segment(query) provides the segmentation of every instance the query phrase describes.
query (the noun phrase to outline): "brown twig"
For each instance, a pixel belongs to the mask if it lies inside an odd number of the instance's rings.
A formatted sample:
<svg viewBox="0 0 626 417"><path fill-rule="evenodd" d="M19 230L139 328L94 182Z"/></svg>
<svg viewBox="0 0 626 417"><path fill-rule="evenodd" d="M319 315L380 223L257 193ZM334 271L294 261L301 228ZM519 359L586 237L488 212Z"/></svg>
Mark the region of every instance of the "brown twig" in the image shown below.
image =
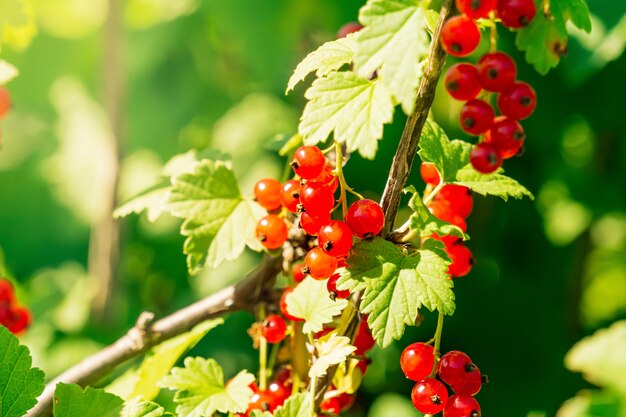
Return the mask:
<svg viewBox="0 0 626 417"><path fill-rule="evenodd" d="M393 229L403 189L409 176L416 153L422 130L434 100L436 89L446 58L446 52L440 47L439 35L444 22L450 15L452 11L452 0L444 0L436 26L433 34L426 66L418 88L414 112L409 117L406 123L389 172L388 179L380 203L385 214L385 225L382 232L382 237L387 237ZM342 329L338 329L338 333L349 337L353 340L360 318L358 311L362 294L356 292L352 297L353 302L343 312L341 322L346 323ZM317 407L322 402L324 394L331 382L336 370L336 366L330 368L325 376L317 379L315 400Z"/></svg>
<svg viewBox="0 0 626 417"><path fill-rule="evenodd" d="M258 267L252 271L240 282L154 322L152 313L145 312L141 314L136 323L123 337L94 355L89 357L66 371L47 384L44 391L38 399L38 404L28 412L27 417L50 415L54 393L57 383L75 383L83 386L95 382L121 364L145 352L152 347L184 332L204 321L233 311L250 309L266 296L267 291L273 287L275 277L282 269L282 257L266 256Z"/></svg>

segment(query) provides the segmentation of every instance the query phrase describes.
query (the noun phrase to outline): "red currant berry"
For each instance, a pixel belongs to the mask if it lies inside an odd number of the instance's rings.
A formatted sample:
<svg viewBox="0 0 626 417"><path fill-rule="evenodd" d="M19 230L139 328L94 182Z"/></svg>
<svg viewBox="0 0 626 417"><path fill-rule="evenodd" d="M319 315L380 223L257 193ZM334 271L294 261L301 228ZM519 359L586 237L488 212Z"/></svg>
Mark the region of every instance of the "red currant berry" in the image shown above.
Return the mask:
<svg viewBox="0 0 626 417"><path fill-rule="evenodd" d="M443 355L440 359L437 372L440 378L450 386L461 384L467 375L474 371L475 367L468 355L460 351L451 351Z"/></svg>
<svg viewBox="0 0 626 417"><path fill-rule="evenodd" d="M0 278L0 306L7 305L11 305L14 301L14 290L11 282L5 279Z"/></svg>
<svg viewBox="0 0 626 417"><path fill-rule="evenodd" d="M362 29L363 27L362 25L357 22L349 22L342 26L337 33L337 39L343 38L347 36L347 35L358 31Z"/></svg>
<svg viewBox="0 0 626 417"><path fill-rule="evenodd" d="M321 174L326 164L325 158L320 149L315 146L302 146L296 150L291 165L297 175L304 179L312 179Z"/></svg>
<svg viewBox="0 0 626 417"><path fill-rule="evenodd" d="M340 404L340 408L342 412L343 411L349 409L354 403L356 398L356 394L349 394L344 392L338 395L337 398Z"/></svg>
<svg viewBox="0 0 626 417"><path fill-rule="evenodd" d="M489 13L496 9L497 4L498 0L456 0L456 6L458 10L462 13L475 20L480 18L484 18L488 17Z"/></svg>
<svg viewBox="0 0 626 417"><path fill-rule="evenodd" d="M318 339L319 339L334 331L336 327L332 327L324 326L323 329L315 334L315 338Z"/></svg>
<svg viewBox="0 0 626 417"><path fill-rule="evenodd" d="M498 108L502 114L516 120L522 120L528 117L534 112L536 105L536 94L533 88L528 84L524 82L516 82L500 94L497 101Z"/></svg>
<svg viewBox="0 0 626 417"><path fill-rule="evenodd" d="M451 260L451 264L449 266L448 273L454 277L461 277L467 275L471 271L473 264L473 259L471 251L465 246L459 242L457 244L446 246L446 250Z"/></svg>
<svg viewBox="0 0 626 417"><path fill-rule="evenodd" d="M458 63L451 66L446 73L444 80L446 90L452 97L458 100L472 100L479 94L482 88L477 67L473 65L465 63Z"/></svg>
<svg viewBox="0 0 626 417"><path fill-rule="evenodd" d="M384 223L384 214L379 204L371 200L365 199L354 202L349 208L346 217L346 223L349 227L354 235L360 238L366 238L375 236L382 230Z"/></svg>
<svg viewBox="0 0 626 417"><path fill-rule="evenodd" d="M368 360L364 359L363 359L359 361L356 367L357 370L358 368L361 372L361 375L365 375L367 371L368 367Z"/></svg>
<svg viewBox="0 0 626 417"><path fill-rule="evenodd" d="M464 218L458 214L452 211L450 205L447 201L443 200L433 200L426 206L432 214L439 219L454 225L460 228L465 232L467 230L467 226L466 222Z"/></svg>
<svg viewBox="0 0 626 417"><path fill-rule="evenodd" d="M313 179L311 180L322 183L330 188L333 193L337 190L339 183L338 177L333 174L332 169L329 165L326 165L324 169L321 174Z"/></svg>
<svg viewBox="0 0 626 417"><path fill-rule="evenodd" d="M318 245L328 254L337 257L346 257L353 245L352 238L352 234L351 230L346 223L334 220L320 228L318 235Z"/></svg>
<svg viewBox="0 0 626 417"><path fill-rule="evenodd" d="M443 49L449 54L456 57L464 57L472 53L477 47L480 41L481 36L479 28L473 20L466 16L461 15L452 17L445 22L442 28L440 38Z"/></svg>
<svg viewBox="0 0 626 417"><path fill-rule="evenodd" d="M288 387L277 381L273 381L268 387L267 392L270 398L270 410L274 410L278 407L283 405L287 398L289 398L291 394L291 389Z"/></svg>
<svg viewBox="0 0 626 417"><path fill-rule="evenodd" d="M282 315L287 319L295 322L302 321L303 321L303 319L293 316L288 312L287 307L286 298L292 291L293 293L294 288L288 287L284 289L280 299L279 305Z"/></svg>
<svg viewBox="0 0 626 417"><path fill-rule="evenodd" d="M372 336L367 324L367 316L363 316L355 335L354 341L353 345L357 348L355 352L356 355L363 355L367 352L374 346L375 342L374 338Z"/></svg>
<svg viewBox="0 0 626 417"><path fill-rule="evenodd" d="M440 175L437 169L434 164L430 163L422 163L420 166L420 172L421 176L425 183L430 184L435 186L438 185L441 180Z"/></svg>
<svg viewBox="0 0 626 417"><path fill-rule="evenodd" d="M338 280L341 276L338 274L334 274L327 280L327 289L332 298L347 299L350 295L350 290L339 290L336 285Z"/></svg>
<svg viewBox="0 0 626 417"><path fill-rule="evenodd" d="M500 52L494 52L483 55L478 62L477 67L480 79L480 83L485 90L493 92L499 92L503 91L509 87L514 83L517 76L517 67L514 61L508 54Z"/></svg>
<svg viewBox="0 0 626 417"><path fill-rule="evenodd" d="M479 99L475 99L466 103L462 108L460 114L460 124L462 129L469 134L477 136L486 132L492 126L495 115L491 106L485 101Z"/></svg>
<svg viewBox="0 0 626 417"><path fill-rule="evenodd" d="M262 334L265 339L270 343L279 343L285 338L286 334L287 326L285 320L281 317L275 314L273 314L266 317L262 327Z"/></svg>
<svg viewBox="0 0 626 417"><path fill-rule="evenodd" d="M306 184L302 189L301 193L300 200L305 212L314 217L320 217L331 212L335 202L333 194L330 188L322 183L311 181Z"/></svg>
<svg viewBox="0 0 626 417"><path fill-rule="evenodd" d="M444 243L445 246L452 245L462 241L461 238L455 236L449 235L440 236L435 233L429 237L439 240Z"/></svg>
<svg viewBox="0 0 626 417"><path fill-rule="evenodd" d="M253 389L254 392L250 400L246 414L248 417L253 410L272 411L271 407L272 403L272 397L270 393L266 390L258 390Z"/></svg>
<svg viewBox="0 0 626 417"><path fill-rule="evenodd" d="M434 351L433 346L420 342L407 346L403 351L400 358L400 365L402 370L406 377L414 381L420 381L428 376L432 372L434 364Z"/></svg>
<svg viewBox="0 0 626 417"><path fill-rule="evenodd" d="M305 259L306 267L306 272L313 278L319 280L327 279L334 273L337 268L337 258L327 254L319 247L315 247L308 252Z"/></svg>
<svg viewBox="0 0 626 417"><path fill-rule="evenodd" d="M472 192L468 187L455 184L447 184L439 191L434 200L441 200L447 202L451 211L456 214L466 219L471 213L473 206Z"/></svg>
<svg viewBox="0 0 626 417"><path fill-rule="evenodd" d="M300 202L300 198L301 188L300 182L296 180L290 180L284 183L282 187L281 200L282 204L285 208L291 212L297 212L297 206Z"/></svg>
<svg viewBox="0 0 626 417"><path fill-rule="evenodd" d="M303 281L306 276L306 275L302 270L305 265L304 263L300 263L292 265L292 272L294 279L295 282L298 283L302 281Z"/></svg>
<svg viewBox="0 0 626 417"><path fill-rule="evenodd" d="M30 311L26 308L21 306L16 306L11 309L11 320L8 326L7 326L9 331L16 335L21 333L29 327L32 320Z"/></svg>
<svg viewBox="0 0 626 417"><path fill-rule="evenodd" d="M470 161L474 169L479 172L485 174L492 173L502 166L502 158L499 149L492 144L483 142L476 145L472 148L470 155Z"/></svg>
<svg viewBox="0 0 626 417"><path fill-rule="evenodd" d="M256 229L256 236L267 249L276 249L282 246L288 237L288 230L284 220L275 215L271 214L261 219L258 223Z"/></svg>
<svg viewBox="0 0 626 417"><path fill-rule="evenodd" d="M320 229L331 221L330 214L331 213L327 213L319 217L314 217L303 211L300 216L300 225L304 230L308 234L312 236L317 236Z"/></svg>
<svg viewBox="0 0 626 417"><path fill-rule="evenodd" d="M280 182L274 179L267 178L258 181L254 187L254 194L257 201L261 206L267 210L275 210L281 206L282 188Z"/></svg>
<svg viewBox="0 0 626 417"><path fill-rule="evenodd" d="M411 395L411 399L414 406L417 410L425 414L437 414L443 410L448 400L448 393L444 384L433 378L426 378L416 384L412 390Z"/></svg>
<svg viewBox="0 0 626 417"><path fill-rule="evenodd" d="M493 145L498 148L502 159L508 159L518 154L525 141L525 134L522 125L518 122L505 116L500 116L495 119L490 130L486 132L484 142Z"/></svg>
<svg viewBox="0 0 626 417"><path fill-rule="evenodd" d="M338 398L335 396L336 397L331 397L323 400L321 404L320 405L320 409L325 412L336 415L340 413L341 411L341 404Z"/></svg>
<svg viewBox="0 0 626 417"><path fill-rule="evenodd" d="M499 0L497 8L497 13L503 24L509 28L521 28L527 26L533 19L536 13L536 6L534 0Z"/></svg>
<svg viewBox="0 0 626 417"><path fill-rule="evenodd" d="M481 417L481 411L479 403L471 396L458 395L454 395L449 398L443 411L443 417Z"/></svg>
<svg viewBox="0 0 626 417"><path fill-rule="evenodd" d="M461 395L472 396L476 395L481 389L482 385L482 376L480 371L478 367L474 366L474 370L471 372L466 374L464 379L451 386L452 390L457 394Z"/></svg>
<svg viewBox="0 0 626 417"><path fill-rule="evenodd" d="M10 94L6 88L2 87L0 87L0 118L4 117L11 107L11 99Z"/></svg>

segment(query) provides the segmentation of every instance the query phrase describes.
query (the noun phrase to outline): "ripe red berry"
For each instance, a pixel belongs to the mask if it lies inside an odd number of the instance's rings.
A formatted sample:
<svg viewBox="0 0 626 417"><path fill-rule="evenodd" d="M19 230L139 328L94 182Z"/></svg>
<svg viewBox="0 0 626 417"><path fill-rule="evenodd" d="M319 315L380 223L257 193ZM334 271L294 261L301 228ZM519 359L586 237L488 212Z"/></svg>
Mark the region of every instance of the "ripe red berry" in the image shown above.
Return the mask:
<svg viewBox="0 0 626 417"><path fill-rule="evenodd" d="M319 247L315 247L308 252L305 258L305 262L307 267L305 272L306 272L313 278L319 280L327 279L334 273L337 268L337 258L327 254Z"/></svg>
<svg viewBox="0 0 626 417"><path fill-rule="evenodd" d="M306 275L302 270L302 268L306 265L303 263L299 263L297 264L293 264L292 267L292 272L294 279L295 282L298 283L302 281L303 281L306 276Z"/></svg>
<svg viewBox="0 0 626 417"><path fill-rule="evenodd" d="M435 360L433 346L421 342L408 345L403 351L400 358L400 365L402 370L406 377L414 381L420 381L427 377L432 372Z"/></svg>
<svg viewBox="0 0 626 417"><path fill-rule="evenodd" d="M21 333L29 327L32 320L30 311L26 308L21 306L16 306L11 308L10 312L11 316L11 319L7 327L9 331L16 335Z"/></svg>
<svg viewBox="0 0 626 417"><path fill-rule="evenodd" d="M340 408L342 412L343 411L349 409L354 403L356 398L356 394L349 394L344 392L338 395L337 398L340 404Z"/></svg>
<svg viewBox="0 0 626 417"><path fill-rule="evenodd" d="M432 214L439 219L454 225L460 228L464 231L468 229L464 218L452 210L449 203L444 200L433 200L426 206Z"/></svg>
<svg viewBox="0 0 626 417"><path fill-rule="evenodd" d="M363 316L355 335L353 345L357 348L355 352L356 355L364 355L374 346L375 342L374 338L372 336L367 324L367 316Z"/></svg>
<svg viewBox="0 0 626 417"><path fill-rule="evenodd" d="M449 266L448 273L454 277L461 277L467 275L471 271L473 264L473 257L471 251L465 246L459 242L452 245L446 246L446 251L451 260L451 264Z"/></svg>
<svg viewBox="0 0 626 417"><path fill-rule="evenodd" d="M452 390L457 394L462 395L473 396L477 394L481 389L482 385L482 376L480 371L478 367L474 366L474 370L466 374L465 378L451 386Z"/></svg>
<svg viewBox="0 0 626 417"><path fill-rule="evenodd" d="M467 375L474 371L475 367L468 355L460 351L451 351L443 355L440 359L437 372L440 378L450 386L461 384Z"/></svg>
<svg viewBox="0 0 626 417"><path fill-rule="evenodd" d="M369 199L355 201L349 208L345 220L354 235L360 238L366 238L375 236L382 230L384 223L384 214L379 204Z"/></svg>
<svg viewBox="0 0 626 417"><path fill-rule="evenodd" d="M254 192L255 198L260 205L267 210L275 210L281 206L282 188L281 183L275 179L265 178L267 179L262 179L257 182L254 187Z"/></svg>
<svg viewBox="0 0 626 417"><path fill-rule="evenodd" d="M278 381L273 381L268 387L267 391L269 395L270 399L270 409L273 410L277 408L278 406L282 406L286 400L290 397L291 393L291 388Z"/></svg>
<svg viewBox="0 0 626 417"><path fill-rule="evenodd" d="M459 11L464 14L473 19L486 18L490 12L496 9L497 4L498 0L456 0L456 6Z"/></svg>
<svg viewBox="0 0 626 417"><path fill-rule="evenodd" d="M291 321L297 322L298 321L303 321L303 319L293 316L289 313L287 309L286 298L291 292L293 292L294 288L288 287L286 287L283 291L279 302L279 306L282 314L285 318Z"/></svg>
<svg viewBox="0 0 626 417"><path fill-rule="evenodd" d="M288 237L288 230L284 220L277 216L272 214L270 214L261 219L258 223L256 229L256 236L267 249L276 249L282 246Z"/></svg>
<svg viewBox="0 0 626 417"><path fill-rule="evenodd" d="M417 410L425 414L437 414L443 410L448 400L448 393L444 384L433 378L426 378L417 383L412 390L411 395L411 399L414 406Z"/></svg>
<svg viewBox="0 0 626 417"><path fill-rule="evenodd" d="M271 411L272 397L270 393L266 390L262 391L255 387L253 389L253 394L250 400L246 414L249 416L253 410Z"/></svg>
<svg viewBox="0 0 626 417"><path fill-rule="evenodd" d="M332 397L324 399L320 405L321 410L331 414L338 415L341 411L341 404L337 396L334 397Z"/></svg>
<svg viewBox="0 0 626 417"><path fill-rule="evenodd" d="M502 158L499 149L495 146L493 144L482 142L473 147L470 154L470 161L474 169L479 172L485 174L492 173L502 166Z"/></svg>
<svg viewBox="0 0 626 417"><path fill-rule="evenodd" d="M527 26L533 19L536 13L536 6L534 0L499 0L497 8L497 12L498 16L506 27L513 28L521 28Z"/></svg>
<svg viewBox="0 0 626 417"><path fill-rule="evenodd" d="M456 57L464 57L472 53L477 47L480 41L481 36L480 31L474 20L466 16L460 15L448 19L443 25L440 38L443 49L449 54Z"/></svg>
<svg viewBox="0 0 626 417"><path fill-rule="evenodd" d="M300 225L304 230L308 234L312 236L317 236L320 228L327 224L331 221L330 212L326 213L326 214L319 217L314 217L307 213L304 212L300 214Z"/></svg>
<svg viewBox="0 0 626 417"><path fill-rule="evenodd" d="M300 197L300 200L305 212L314 217L321 217L331 212L335 202L333 193L329 187L319 182L309 181L302 189Z"/></svg>
<svg viewBox="0 0 626 417"><path fill-rule="evenodd" d="M462 185L452 184L446 184L435 197L435 200L442 200L447 202L451 211L456 214L466 219L471 213L473 205L472 191L467 187Z"/></svg>
<svg viewBox="0 0 626 417"><path fill-rule="evenodd" d="M440 175L437 169L434 164L430 163L425 163L425 162L420 165L420 174L425 183L434 185L434 186L438 185L441 180Z"/></svg>
<svg viewBox="0 0 626 417"><path fill-rule="evenodd" d="M517 76L517 67L514 61L508 54L500 52L494 52L483 55L477 63L477 68L481 85L485 90L493 92L499 92L503 91L509 87L514 83Z"/></svg>
<svg viewBox="0 0 626 417"><path fill-rule="evenodd" d="M318 245L329 255L337 257L346 257L353 245L352 238L352 234L351 230L346 223L334 220L320 228L318 235Z"/></svg>
<svg viewBox="0 0 626 417"><path fill-rule="evenodd" d="M300 182L296 180L290 180L284 183L282 187L281 198L281 202L284 207L291 212L297 212L297 206L300 202L300 198L301 188Z"/></svg>
<svg viewBox="0 0 626 417"><path fill-rule="evenodd" d="M339 290L336 285L337 281L341 276L338 274L334 274L327 280L327 289L332 298L347 299L350 295L350 290Z"/></svg>
<svg viewBox="0 0 626 417"><path fill-rule="evenodd" d="M472 100L479 94L482 88L480 82L478 69L473 65L465 63L458 63L451 66L446 73L444 80L446 90L452 97L458 100Z"/></svg>
<svg viewBox="0 0 626 417"><path fill-rule="evenodd" d="M273 314L266 317L262 327L262 334L265 339L270 343L279 343L285 338L286 334L287 326L285 320L281 317L275 314Z"/></svg>
<svg viewBox="0 0 626 417"><path fill-rule="evenodd" d="M508 159L518 154L525 141L525 134L522 125L517 121L504 116L500 116L495 119L490 130L486 132L484 142L493 145L498 148L502 159Z"/></svg>
<svg viewBox="0 0 626 417"><path fill-rule="evenodd" d="M10 94L6 88L2 87L0 87L0 118L4 117L11 107L11 99Z"/></svg>
<svg viewBox="0 0 626 417"><path fill-rule="evenodd" d="M349 22L342 26L337 33L337 39L343 38L347 36L347 35L358 31L362 29L363 27L362 25L357 22Z"/></svg>
<svg viewBox="0 0 626 417"><path fill-rule="evenodd" d="M480 99L475 99L466 103L462 108L460 114L460 124L462 129L469 134L478 136L486 132L492 126L495 114L490 104Z"/></svg>
<svg viewBox="0 0 626 417"><path fill-rule="evenodd" d="M481 411L479 403L471 396L458 395L454 395L449 398L443 411L443 417L481 417Z"/></svg>
<svg viewBox="0 0 626 417"><path fill-rule="evenodd" d="M339 185L339 181L336 175L333 174L332 169L329 165L326 165L322 173L313 179L311 180L322 183L330 188L333 193L336 191Z"/></svg>
<svg viewBox="0 0 626 417"><path fill-rule="evenodd" d="M0 278L0 306L7 305L11 305L14 301L14 290L11 282L5 279Z"/></svg>
<svg viewBox="0 0 626 417"><path fill-rule="evenodd" d="M320 149L315 146L302 146L296 150L291 165L297 175L304 179L312 179L321 174L326 164L325 158Z"/></svg>
<svg viewBox="0 0 626 417"><path fill-rule="evenodd" d="M524 82L516 82L500 94L497 101L498 108L502 114L516 120L522 120L528 117L534 112L536 105L536 94L533 88L528 84Z"/></svg>

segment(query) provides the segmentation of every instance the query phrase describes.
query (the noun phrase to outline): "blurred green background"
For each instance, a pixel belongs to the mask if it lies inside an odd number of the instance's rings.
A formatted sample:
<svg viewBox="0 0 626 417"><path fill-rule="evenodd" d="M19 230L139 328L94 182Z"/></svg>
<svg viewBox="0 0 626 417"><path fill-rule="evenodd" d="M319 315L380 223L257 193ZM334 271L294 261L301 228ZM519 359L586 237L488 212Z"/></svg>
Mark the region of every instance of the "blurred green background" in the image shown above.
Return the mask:
<svg viewBox="0 0 626 417"><path fill-rule="evenodd" d="M231 154L245 193L259 177L279 177L284 163L266 145L277 134L294 133L303 104L304 84L285 97L286 82L294 66L310 51L331 38L345 22L356 20L362 1L126 0L117 13L110 13L111 0L33 0L31 9L38 32L29 47L20 51L20 36L2 50L0 57L14 64L22 74L7 86L14 98L14 109L1 124L0 175L0 247L6 274L18 282L22 300L32 308L36 322L23 339L31 348L36 362L50 377L120 336L144 309L163 315L238 280L259 258L250 252L237 261L189 278L176 219L164 217L151 224L144 214L121 221L119 262L115 262L111 294L103 299L94 246L110 215L110 181L117 173L114 136L119 140L119 186L115 200L120 203L155 182L162 165L174 155L195 148L214 147ZM477 395L486 416L553 416L564 401L591 385L564 367L564 356L579 339L626 316L626 81L626 7L622 1L588 0L595 27L590 36L573 31L568 57L546 77L539 76L514 49L514 36L501 30L500 48L513 54L519 64L520 78L531 82L539 94L536 114L524 123L528 136L525 155L507 162L506 171L537 195L536 201L503 201L478 197L468 224L476 264L470 276L456 280L457 312L444 326L443 350L459 349L468 352L492 382ZM397 359L405 344L430 339L436 320L428 313L422 326L408 329L404 339L385 351L373 350L372 363L352 415L375 417L419 415L410 405L410 382L402 377ZM242 367L256 370L256 357L246 330L253 319L244 313L233 315L194 349L194 353L215 357L230 375ZM380 196L404 119L398 114L393 125L387 127L376 161L367 161L354 154L346 170L351 185L373 199ZM452 136L463 137L457 121L460 104L439 93L433 114ZM416 171L409 183L423 186ZM561 411L561 417L591 415Z"/></svg>

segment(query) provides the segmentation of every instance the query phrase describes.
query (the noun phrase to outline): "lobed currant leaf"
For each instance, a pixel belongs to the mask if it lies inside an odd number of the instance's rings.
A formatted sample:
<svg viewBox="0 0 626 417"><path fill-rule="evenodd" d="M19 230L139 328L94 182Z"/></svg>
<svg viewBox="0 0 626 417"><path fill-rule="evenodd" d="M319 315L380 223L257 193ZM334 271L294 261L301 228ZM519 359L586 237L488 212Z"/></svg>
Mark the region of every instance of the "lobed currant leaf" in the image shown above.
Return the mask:
<svg viewBox="0 0 626 417"><path fill-rule="evenodd" d="M468 164L471 148L471 144L460 140L450 140L441 127L430 118L426 120L419 143L420 149L418 153L422 161L434 164L442 177L444 182L448 183L454 181L459 170Z"/></svg>
<svg viewBox="0 0 626 417"><path fill-rule="evenodd" d="M392 243L380 238L375 238L370 241L361 241L354 246L351 256L347 260L348 267L343 271L337 285L341 289L348 289L352 292L365 291L360 308L361 312L369 315L368 324L377 343L384 348L403 335L406 325L415 324L419 308L424 307L431 311L437 310L447 315L451 315L455 309L453 285L447 274L449 259L446 254L442 243L431 239L424 242L421 249L413 253L407 253Z"/></svg>
<svg viewBox="0 0 626 417"><path fill-rule="evenodd" d="M520 199L526 196L534 200L533 194L515 180L507 176L503 175L504 170L500 169L492 174L483 174L478 172L469 164L462 169L458 171L456 178L455 183L466 186L475 192L484 196L490 195L499 197L506 201L511 197Z"/></svg>
<svg viewBox="0 0 626 417"><path fill-rule="evenodd" d="M365 6L360 9L359 20L364 26L357 40L358 45L354 59L357 73L362 77L368 78L377 70L382 81L401 105L404 112L409 115L413 112L417 90L430 43L430 38L427 32L428 24L427 16L423 1L407 0L369 0Z"/></svg>
<svg viewBox="0 0 626 417"><path fill-rule="evenodd" d="M329 367L346 361L347 357L355 351L356 347L351 344L351 340L347 337L343 336L339 336L335 333L331 333L328 338L321 338L315 342L317 357L315 361L312 365L309 371L309 377L311 378L320 377L326 374Z"/></svg>
<svg viewBox="0 0 626 417"><path fill-rule="evenodd" d="M244 370L231 379L228 383L224 385L224 377L222 369L215 360L196 357L187 357L184 362L184 368L174 367L170 373L160 381L159 385L165 388L176 390L174 401L177 405L176 411L179 417L200 417L212 415L216 412L225 413L242 413L246 411L253 392L249 385L256 380L253 375Z"/></svg>
<svg viewBox="0 0 626 417"><path fill-rule="evenodd" d="M533 65L538 72L543 75L547 74L550 69L557 66L562 56L566 53L568 40L567 22L571 20L574 25L587 33L591 31L591 21L588 7L584 0L551 0L550 5L550 13L538 13L529 25L519 31L516 38L516 46L520 49L526 51L526 60Z"/></svg>
<svg viewBox="0 0 626 417"><path fill-rule="evenodd" d="M424 204L421 197L413 185L403 189L404 193L412 194L408 206L413 212L410 217L410 229L417 232L421 236L426 237L435 233L440 236L449 235L460 237L466 241L469 237L459 227L446 222L435 217Z"/></svg>
<svg viewBox="0 0 626 417"><path fill-rule="evenodd" d="M264 249L254 234L259 219L265 215L265 211L255 202L243 198L229 161L204 159L197 164L193 173L185 173L171 178L172 185L167 204L172 215L184 219L180 233L187 237L184 246L184 253L188 255L187 260L188 268L191 273L197 273L205 264L211 267L215 267L225 260L233 260L241 254L246 246L257 251Z"/></svg>
<svg viewBox="0 0 626 417"><path fill-rule="evenodd" d="M175 417L172 413L166 412L164 408L154 402L146 401L133 400L126 403L121 413L120 412L120 417Z"/></svg>
<svg viewBox="0 0 626 417"><path fill-rule="evenodd" d="M169 180L165 180L160 183L153 186L135 196L114 210L113 215L116 219L126 217L131 214L139 214L145 210L149 221L153 222L164 213L168 211L167 204L169 196L170 188Z"/></svg>
<svg viewBox="0 0 626 417"><path fill-rule="evenodd" d="M75 384L69 384L59 383L56 387L53 405L53 417L79 417L90 416L115 417L119 417L123 407L123 400L116 395L108 393L102 389L98 389L90 387L83 389L79 386Z"/></svg>
<svg viewBox="0 0 626 417"><path fill-rule="evenodd" d="M355 54L356 44L356 34L349 34L348 36L322 44L318 49L308 54L297 66L289 80L286 92L287 93L291 90L311 72L315 71L317 77L322 77L327 75L334 71L338 70L344 65L351 63Z"/></svg>
<svg viewBox="0 0 626 417"><path fill-rule="evenodd" d="M333 131L336 142L346 143L349 151L358 151L364 158L373 159L377 149L377 141L382 138L383 130L383 125L392 121L393 111L393 103L389 91L379 80L371 81L359 77L351 72L332 72L326 77L317 79L307 91L304 96L309 100L304 109L298 131L303 135L305 144L312 145L325 141Z"/></svg>
<svg viewBox="0 0 626 417"><path fill-rule="evenodd" d="M20 345L18 339L5 327L0 324L0 416L7 417L20 417L36 404L36 398L44 390L44 374L40 369L32 367L32 360L29 349L25 346Z"/></svg>
<svg viewBox="0 0 626 417"><path fill-rule="evenodd" d="M276 409L274 413L275 417L310 417L310 394L304 393L299 393L288 398L284 404Z"/></svg>
<svg viewBox="0 0 626 417"><path fill-rule="evenodd" d="M348 302L344 299L340 299L332 300L329 296L325 280L319 281L307 276L300 284L298 284L295 288L286 298L287 311L292 316L304 319L303 333L315 333L322 330L324 324L332 322L334 316L338 315L346 306Z"/></svg>

